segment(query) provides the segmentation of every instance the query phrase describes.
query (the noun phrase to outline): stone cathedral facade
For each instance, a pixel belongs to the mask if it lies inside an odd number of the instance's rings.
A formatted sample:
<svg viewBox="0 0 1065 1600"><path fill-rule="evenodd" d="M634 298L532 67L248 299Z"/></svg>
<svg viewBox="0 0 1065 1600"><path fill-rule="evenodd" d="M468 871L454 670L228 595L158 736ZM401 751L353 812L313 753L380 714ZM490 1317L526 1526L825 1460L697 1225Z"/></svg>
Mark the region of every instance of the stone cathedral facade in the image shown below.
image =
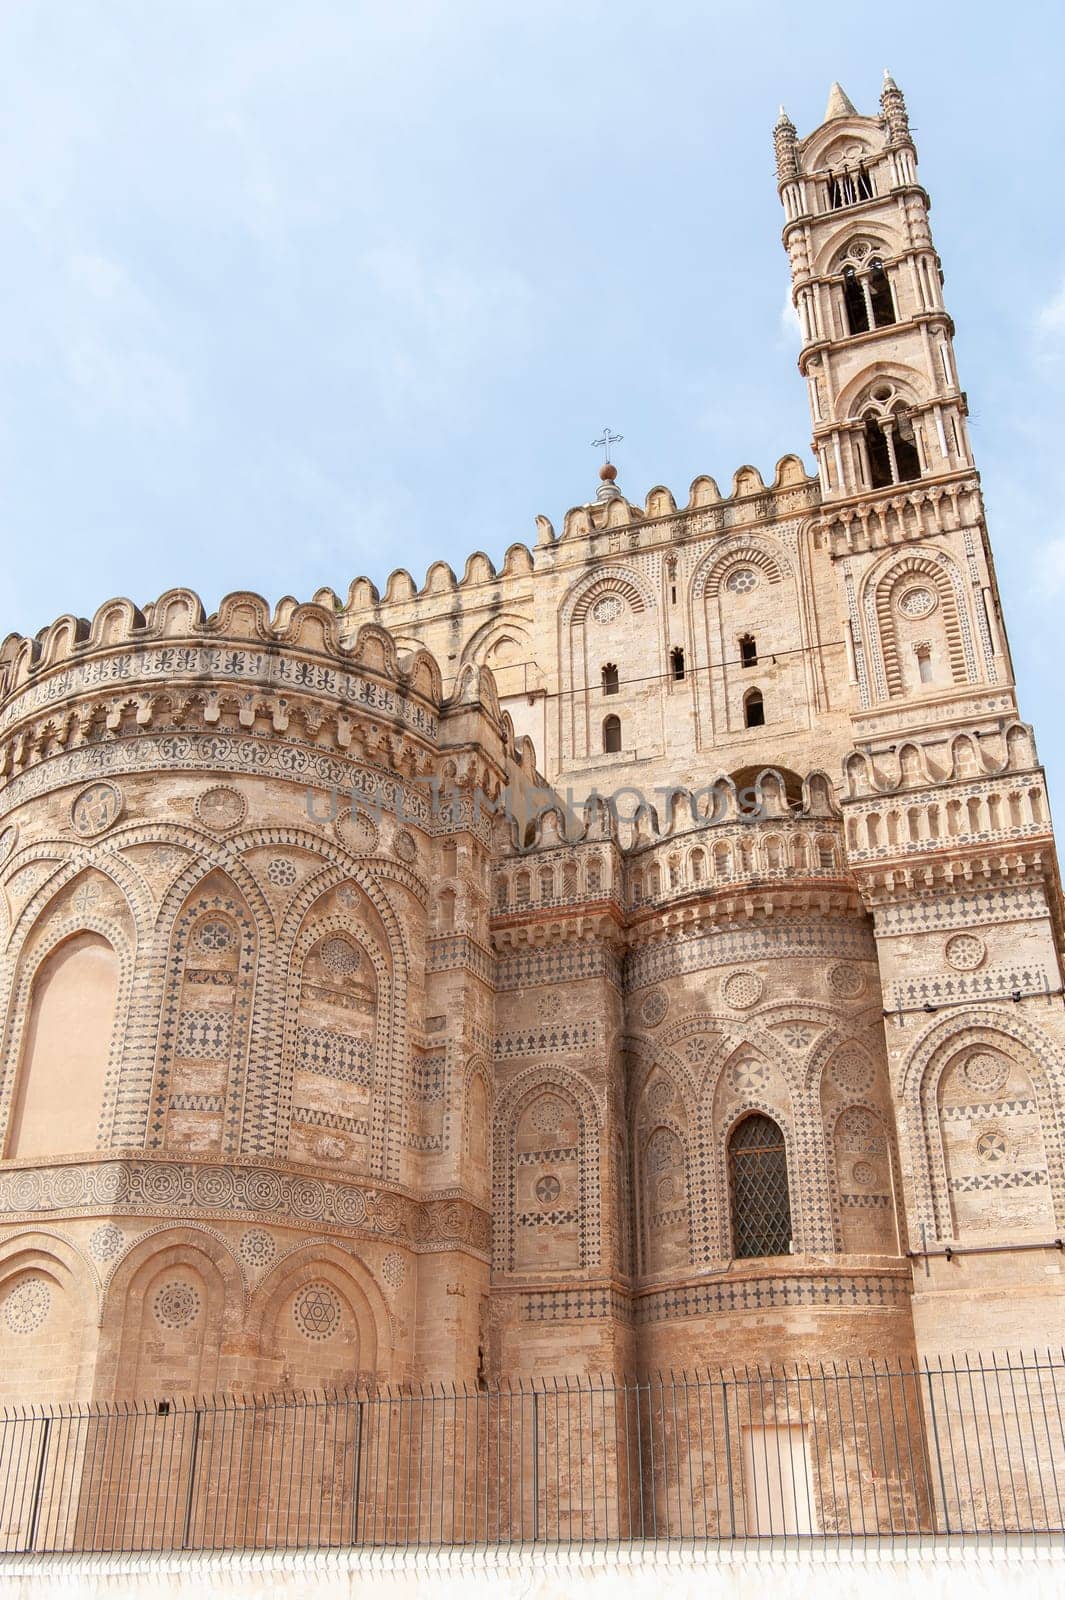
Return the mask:
<svg viewBox="0 0 1065 1600"><path fill-rule="evenodd" d="M420 589L405 570L303 603L234 593L210 616L187 590L67 618L0 651L0 1382L5 1400L57 1400L682 1367L1026 1347L1065 1338L1065 1052L1059 879L1043 773L1019 710L928 210L902 93L886 78L878 116L860 115L836 86L824 122L803 140L782 112L773 137L818 474L787 454L770 482L742 466L727 492L700 476L682 507L664 487L630 504L605 466L597 496L494 563L474 553L461 576L437 562Z"/></svg>

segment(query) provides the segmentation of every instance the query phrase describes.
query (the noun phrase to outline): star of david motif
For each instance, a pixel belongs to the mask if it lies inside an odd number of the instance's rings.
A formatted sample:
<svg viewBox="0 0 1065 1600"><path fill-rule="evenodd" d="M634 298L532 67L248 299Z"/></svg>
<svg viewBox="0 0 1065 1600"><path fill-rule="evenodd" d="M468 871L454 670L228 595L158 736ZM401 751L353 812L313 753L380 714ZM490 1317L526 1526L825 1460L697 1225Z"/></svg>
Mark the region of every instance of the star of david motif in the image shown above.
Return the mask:
<svg viewBox="0 0 1065 1600"><path fill-rule="evenodd" d="M320 1340L328 1338L335 1329L339 1319L339 1305L331 1291L324 1285L311 1284L307 1287L298 1298L294 1311L296 1320L302 1331L310 1338Z"/></svg>

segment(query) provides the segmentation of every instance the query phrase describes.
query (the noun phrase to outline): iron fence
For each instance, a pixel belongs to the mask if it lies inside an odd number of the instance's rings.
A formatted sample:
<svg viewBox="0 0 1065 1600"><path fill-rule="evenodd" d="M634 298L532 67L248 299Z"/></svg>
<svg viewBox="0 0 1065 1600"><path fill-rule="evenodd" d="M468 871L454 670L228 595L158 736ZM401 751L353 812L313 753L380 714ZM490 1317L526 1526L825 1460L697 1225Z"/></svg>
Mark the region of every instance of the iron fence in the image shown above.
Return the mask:
<svg viewBox="0 0 1065 1600"><path fill-rule="evenodd" d="M883 1537L926 1533L1063 1532L1065 1351L914 1364L868 1362L658 1374L630 1381L550 1378L474 1388L450 1386L7 1410L0 1415L0 1550L4 1552L82 1552L594 1542L640 1540L729 1540L787 1536Z"/></svg>

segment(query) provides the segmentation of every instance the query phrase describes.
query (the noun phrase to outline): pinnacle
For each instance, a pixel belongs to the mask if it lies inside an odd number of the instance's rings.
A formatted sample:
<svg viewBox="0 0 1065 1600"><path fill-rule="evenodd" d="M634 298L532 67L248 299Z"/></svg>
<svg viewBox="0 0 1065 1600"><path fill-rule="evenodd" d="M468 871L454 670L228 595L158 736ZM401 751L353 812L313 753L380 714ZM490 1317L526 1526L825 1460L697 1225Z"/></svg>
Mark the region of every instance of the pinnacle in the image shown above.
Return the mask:
<svg viewBox="0 0 1065 1600"><path fill-rule="evenodd" d="M826 122L840 117L857 115L855 107L839 83L835 81L831 86L824 119Z"/></svg>
<svg viewBox="0 0 1065 1600"><path fill-rule="evenodd" d="M889 69L885 68L883 78L882 92L893 91L898 91L898 86L890 73Z"/></svg>

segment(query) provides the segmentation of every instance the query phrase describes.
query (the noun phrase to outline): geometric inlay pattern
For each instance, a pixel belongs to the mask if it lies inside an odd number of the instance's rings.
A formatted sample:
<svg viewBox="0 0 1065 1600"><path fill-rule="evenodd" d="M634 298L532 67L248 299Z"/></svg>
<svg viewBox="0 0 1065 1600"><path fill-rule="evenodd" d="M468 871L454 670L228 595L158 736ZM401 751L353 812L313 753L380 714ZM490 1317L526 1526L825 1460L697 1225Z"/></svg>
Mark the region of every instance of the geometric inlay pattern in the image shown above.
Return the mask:
<svg viewBox="0 0 1065 1600"><path fill-rule="evenodd" d="M49 1311L51 1300L51 1290L49 1285L42 1277L27 1277L19 1281L6 1296L3 1309L5 1322L14 1333L24 1334L32 1332L43 1323Z"/></svg>
<svg viewBox="0 0 1065 1600"><path fill-rule="evenodd" d="M156 1319L162 1326L173 1329L180 1329L192 1323L199 1314L201 1302L199 1294L193 1285L183 1280L175 1279L163 1285L154 1297L153 1310Z"/></svg>
<svg viewBox="0 0 1065 1600"><path fill-rule="evenodd" d="M304 1286L297 1294L293 1303L293 1318L297 1328L304 1337L312 1340L323 1341L331 1337L340 1324L342 1312L340 1299L330 1286L319 1281Z"/></svg>

